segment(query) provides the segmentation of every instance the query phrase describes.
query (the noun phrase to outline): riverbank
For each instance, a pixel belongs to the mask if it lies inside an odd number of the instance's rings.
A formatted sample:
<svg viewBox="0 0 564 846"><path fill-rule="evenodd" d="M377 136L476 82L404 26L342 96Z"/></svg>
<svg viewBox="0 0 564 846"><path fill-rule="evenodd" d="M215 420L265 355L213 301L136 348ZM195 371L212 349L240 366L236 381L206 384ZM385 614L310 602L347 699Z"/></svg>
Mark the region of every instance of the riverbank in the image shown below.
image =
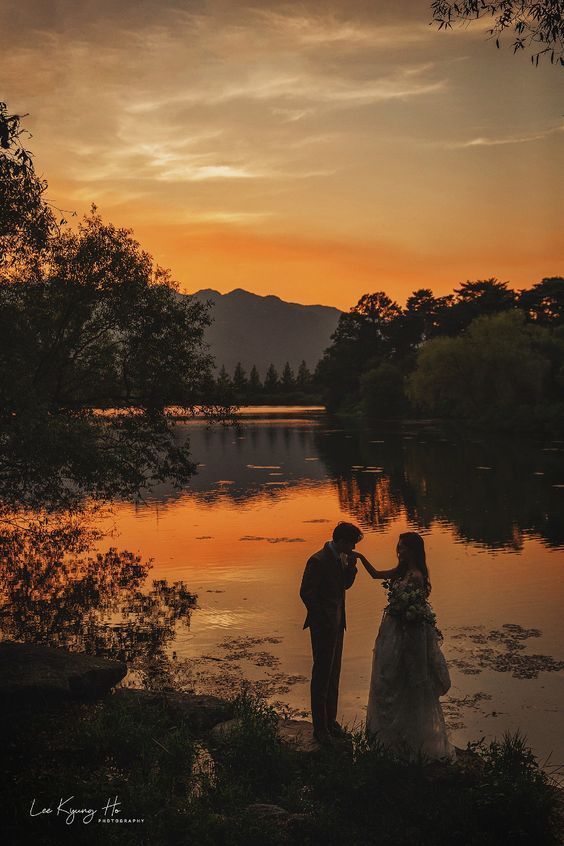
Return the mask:
<svg viewBox="0 0 564 846"><path fill-rule="evenodd" d="M361 732L348 733L330 749L321 749L312 740L309 722L284 720L259 698L246 692L231 701L188 693L114 689L116 663L84 656L86 662L98 661L96 690L77 683L65 684L63 671L49 697L33 695L30 674L16 697L13 678L9 695L4 695L4 767L8 788L3 808L12 808L15 816L8 822L8 843L21 843L28 834L39 844L84 843L189 844L242 846L272 844L350 844L354 846L430 844L557 844L559 793L549 775L541 770L523 740L517 736L487 746L476 744L458 755L457 763L406 763L369 744ZM79 678L80 656L72 656L72 678ZM27 667L33 647L20 647L27 651ZM105 693L99 686L106 671ZM59 670L67 654L60 651ZM84 673L92 679L91 667L84 667ZM13 661L20 646L12 650Z"/></svg>

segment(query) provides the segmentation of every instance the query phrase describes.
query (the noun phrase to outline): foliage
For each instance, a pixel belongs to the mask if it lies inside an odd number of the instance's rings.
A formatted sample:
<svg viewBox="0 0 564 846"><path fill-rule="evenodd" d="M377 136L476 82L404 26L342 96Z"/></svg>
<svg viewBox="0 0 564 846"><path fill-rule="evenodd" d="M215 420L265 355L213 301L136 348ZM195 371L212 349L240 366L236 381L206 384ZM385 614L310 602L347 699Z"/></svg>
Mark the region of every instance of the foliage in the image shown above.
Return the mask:
<svg viewBox="0 0 564 846"><path fill-rule="evenodd" d="M274 719L261 701L248 699L236 703L237 714L245 726L231 749L213 749L215 775L199 780L196 792L193 769L206 740L161 704L135 704L112 697L101 705L70 707L64 712L11 720L4 766L8 772L7 834L21 833L29 828L29 784L33 784L36 797L73 796L98 808L117 794L124 816L144 818L144 825L106 826L103 838L109 842L165 844L185 842L186 835L205 846L259 846L263 844L368 846L376 841L384 846L438 846L510 843L549 846L556 843L556 793L520 736L509 736L490 745L476 744L455 763L407 763L367 739L362 731L355 731L330 749L306 756L282 750L271 728ZM53 818L36 821L34 841L44 845L76 839L76 830ZM246 810L254 802L272 803L290 811L288 822L258 818ZM81 825L81 842L98 842L98 827ZM15 825L8 820L13 808Z"/></svg>
<svg viewBox="0 0 564 846"><path fill-rule="evenodd" d="M383 419L399 417L404 410L406 405L404 389L404 378L400 369L392 364L384 362L361 376L360 393L363 413L368 417Z"/></svg>
<svg viewBox="0 0 564 846"><path fill-rule="evenodd" d="M322 389L325 403L330 411L362 413L369 417L385 419L423 411L495 425L499 424L502 405L507 415L503 423L513 422L515 428L536 426L558 428L559 400L564 361L559 335L564 319L564 279L556 277L543 280L531 289L518 292L494 278L465 282L448 295L435 298L430 289L417 289L401 309L382 293L364 296L350 312L342 315L332 341L317 369L316 377ZM479 349L483 339L486 349L496 343L494 323L490 334L481 326L477 319L500 316L498 346L505 348L499 364L490 369L484 362L485 351ZM533 400L538 410L532 415L523 408ZM457 384L460 395L460 406L451 402ZM535 352L528 362L526 349L531 342ZM431 367L431 359L441 360L441 368ZM504 381L502 364L505 360L508 379ZM521 375L511 373L514 367L523 369ZM471 384L467 391L465 382L469 377ZM468 368L475 373L470 379ZM478 373L480 360L483 373Z"/></svg>
<svg viewBox="0 0 564 846"><path fill-rule="evenodd" d="M133 239L130 231L104 224L94 210L74 233L66 232L51 240L44 250L41 269L22 268L18 278L4 276L0 270L0 330L3 340L0 362L0 413L5 416L39 407L57 411L97 406L139 407L156 411L173 404L190 409L205 402L202 387L212 362L204 349L203 333L210 320L204 304L178 296L166 272L153 266L152 260Z"/></svg>
<svg viewBox="0 0 564 846"><path fill-rule="evenodd" d="M194 471L187 440L179 442L167 409L173 406L184 414L202 413L211 419L228 419L232 397L218 397L211 385L212 360L203 339L210 321L208 306L179 294L168 272L157 266L127 230L104 223L94 207L74 231L63 230L65 219L58 220L45 198L47 183L36 175L31 154L23 146L24 131L19 116L9 114L4 103L0 103L0 176L3 202L0 211L0 490L0 500L24 507L36 504L65 508L85 495L138 497L143 487L168 478L175 484L184 485ZM102 417L92 409L119 408L121 413Z"/></svg>
<svg viewBox="0 0 564 846"><path fill-rule="evenodd" d="M0 195L2 199L0 206L0 263L10 266L22 260L22 246L24 254L41 252L51 236L58 232L57 220L53 210L45 201L44 195L47 188L46 181L37 176L34 169L32 155L23 145L23 138L31 136L21 127L21 116L9 113L5 102L0 102Z"/></svg>
<svg viewBox="0 0 564 846"><path fill-rule="evenodd" d="M464 335L456 338L438 338L425 345L419 355L416 368L410 379L409 392L414 403L435 414L473 420L493 425L532 425L557 414L562 405L558 398L561 394L562 364L564 360L564 346L548 329L526 323L524 315L518 312L510 312L496 317L482 317L475 320Z"/></svg>
<svg viewBox="0 0 564 846"><path fill-rule="evenodd" d="M360 386L360 377L363 371L371 368L388 359L393 353L397 336L396 330L401 313L401 308L382 291L364 295L349 313L341 315L337 328L332 337L333 345L327 349L318 369L318 374L325 391L325 401L329 410L335 410L350 397L357 397Z"/></svg>
<svg viewBox="0 0 564 846"><path fill-rule="evenodd" d="M236 808L240 808L243 803L260 800L261 796L268 800L269 793L276 783L280 783L284 767L284 756L281 744L277 736L277 725L278 719L275 710L260 697L249 689L244 689L233 701L235 723L227 738L216 752L218 792L223 795L223 801Z"/></svg>
<svg viewBox="0 0 564 846"><path fill-rule="evenodd" d="M491 37L495 37L497 47L500 48L500 36L507 30L512 31L514 39L512 45L514 53L527 48L538 51L531 56L531 61L538 66L540 56L549 55L552 64L557 61L564 65L563 49L564 35L564 5L562 0L501 0L492 3L487 0L464 0L456 2L449 0L435 0L432 4L433 19L438 25L440 29L452 27L453 22L458 21L465 23L484 17L492 17L492 27L488 32Z"/></svg>

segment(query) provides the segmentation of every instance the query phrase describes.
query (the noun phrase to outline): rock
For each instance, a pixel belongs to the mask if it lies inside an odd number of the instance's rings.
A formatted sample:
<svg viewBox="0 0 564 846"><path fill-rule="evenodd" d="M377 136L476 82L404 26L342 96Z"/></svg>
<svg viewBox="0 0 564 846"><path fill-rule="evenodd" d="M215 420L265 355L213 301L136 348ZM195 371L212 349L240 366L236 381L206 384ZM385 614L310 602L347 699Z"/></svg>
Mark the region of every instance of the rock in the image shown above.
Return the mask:
<svg viewBox="0 0 564 846"><path fill-rule="evenodd" d="M218 743L223 743L228 741L230 735L242 725L240 720L236 718L232 718L215 725L210 732L210 739Z"/></svg>
<svg viewBox="0 0 564 846"><path fill-rule="evenodd" d="M153 691L137 689L122 688L115 691L114 699L131 707L142 709L144 705L158 705L163 707L188 723L191 728L199 732L205 732L228 718L232 711L230 704L214 696L172 691Z"/></svg>
<svg viewBox="0 0 564 846"><path fill-rule="evenodd" d="M71 700L88 700L102 697L125 676L127 669L125 663L82 653L69 653L64 650L35 644L28 644L3 641L0 645L0 699L3 708L7 709L26 705L37 706Z"/></svg>

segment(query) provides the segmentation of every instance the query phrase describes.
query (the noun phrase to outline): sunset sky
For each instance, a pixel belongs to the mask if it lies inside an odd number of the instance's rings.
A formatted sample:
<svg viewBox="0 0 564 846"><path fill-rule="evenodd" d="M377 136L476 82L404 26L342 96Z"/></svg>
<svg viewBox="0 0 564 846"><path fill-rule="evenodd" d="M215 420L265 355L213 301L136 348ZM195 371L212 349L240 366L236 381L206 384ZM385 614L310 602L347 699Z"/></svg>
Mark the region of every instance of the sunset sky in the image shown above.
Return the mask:
<svg viewBox="0 0 564 846"><path fill-rule="evenodd" d="M49 180L49 199L58 207L83 213L94 202L105 220L133 228L136 236L159 263L170 268L184 291L243 288L297 302L351 307L363 293L383 289L402 303L414 288L430 287L440 295L466 280L493 276L525 288L547 276L564 274L562 227L564 216L562 70L545 62L535 69L527 56L497 49L485 36L485 23L445 33L430 25L430 4L424 0L323 1L302 3L171 0L4 0L0 16L4 48L0 62L1 96L11 112L28 113L37 170Z"/></svg>

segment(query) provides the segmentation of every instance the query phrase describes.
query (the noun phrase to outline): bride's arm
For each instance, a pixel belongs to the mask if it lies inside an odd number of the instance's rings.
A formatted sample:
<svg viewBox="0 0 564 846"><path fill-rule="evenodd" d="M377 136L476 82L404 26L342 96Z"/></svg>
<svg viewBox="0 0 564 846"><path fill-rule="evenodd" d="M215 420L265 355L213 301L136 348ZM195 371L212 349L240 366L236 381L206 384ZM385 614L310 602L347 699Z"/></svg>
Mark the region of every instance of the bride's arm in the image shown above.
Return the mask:
<svg viewBox="0 0 564 846"><path fill-rule="evenodd" d="M398 567L388 570L376 570L365 557L362 553L355 552L356 557L362 564L366 570L373 579L386 579L395 577L398 573L399 569Z"/></svg>

